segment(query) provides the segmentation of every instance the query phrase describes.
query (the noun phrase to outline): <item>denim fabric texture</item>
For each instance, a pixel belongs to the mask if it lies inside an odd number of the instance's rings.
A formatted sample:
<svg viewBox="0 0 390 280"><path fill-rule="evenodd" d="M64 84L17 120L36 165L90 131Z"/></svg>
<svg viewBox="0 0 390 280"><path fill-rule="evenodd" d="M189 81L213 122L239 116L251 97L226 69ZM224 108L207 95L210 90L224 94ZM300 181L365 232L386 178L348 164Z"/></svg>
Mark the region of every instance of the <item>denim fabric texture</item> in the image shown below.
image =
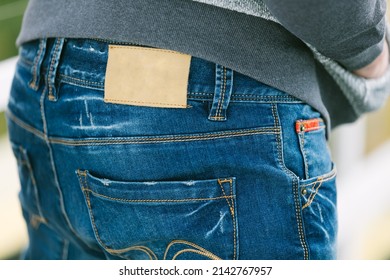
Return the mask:
<svg viewBox="0 0 390 280"><path fill-rule="evenodd" d="M337 228L335 171L326 141L326 125L317 111L294 97L223 66L195 57L191 57L187 96L188 109L158 108L104 103L104 85L109 43L118 43L93 40L56 38L26 42L21 48L7 113L10 138L19 169L21 184L20 199L27 225L30 241L24 255L25 259L271 259L332 259L336 257L335 246Z"/></svg>

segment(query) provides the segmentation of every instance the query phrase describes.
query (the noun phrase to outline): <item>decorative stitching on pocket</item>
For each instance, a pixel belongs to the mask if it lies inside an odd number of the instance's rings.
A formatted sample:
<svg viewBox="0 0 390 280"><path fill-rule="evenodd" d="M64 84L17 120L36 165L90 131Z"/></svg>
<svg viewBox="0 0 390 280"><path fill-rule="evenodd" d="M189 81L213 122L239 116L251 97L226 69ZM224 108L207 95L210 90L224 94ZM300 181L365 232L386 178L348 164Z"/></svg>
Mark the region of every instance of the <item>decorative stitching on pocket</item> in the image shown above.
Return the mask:
<svg viewBox="0 0 390 280"><path fill-rule="evenodd" d="M220 185L224 194L224 196L213 198L201 198L169 200L140 200L118 199L99 194L89 189L88 179L87 176L88 172L86 171L77 170L78 179L86 199L92 225L96 238L101 246L109 253L117 255L123 258L126 258L122 254L134 250L138 250L147 254L151 260L158 259L154 252L149 248L145 246L133 246L122 249L112 249L107 247L103 242L100 237L95 221L92 209L89 193L93 193L94 195L109 199L109 200L131 202L171 202L194 201L226 199L233 218L234 246L234 259L236 259L237 242L236 239L236 225L234 207L233 183L233 179L217 179ZM211 259L217 260L221 260L221 258L207 250L191 242L183 240L173 240L168 245L164 254L164 260L166 259L169 249L175 244L182 244L190 246L196 249L184 249L179 251L173 256L173 260L183 253L190 252L205 256ZM230 185L230 195L226 195L222 185L220 184L228 182ZM232 204L230 204L229 199L231 199Z"/></svg>
<svg viewBox="0 0 390 280"><path fill-rule="evenodd" d="M323 182L329 181L330 180L334 178L337 174L337 172L335 168L333 168L333 170L331 172L320 177L318 178L323 178ZM316 181L314 181L310 183L305 184L301 184L300 187L305 187L310 186L317 183L317 179Z"/></svg>
<svg viewBox="0 0 390 280"><path fill-rule="evenodd" d="M115 198L103 195L95 192L91 190L87 187L82 189L83 192L88 192L92 193L96 196L104 198L109 200L122 202L133 203L143 203L152 202L150 203L157 202L178 202L199 201L203 201L216 200L232 198L235 196L226 196L207 198L201 198L181 199L158 199L152 200L154 199L138 200L125 199L119 198Z"/></svg>
<svg viewBox="0 0 390 280"><path fill-rule="evenodd" d="M207 250L200 246L194 243L188 241L182 240L172 240L168 245L165 251L163 259L166 260L169 250L173 245L178 244L182 244L190 246L198 250L190 249L184 249L179 251L173 256L172 260L173 260L179 255L190 250L194 253L200 254L214 260L221 260L221 258Z"/></svg>
<svg viewBox="0 0 390 280"><path fill-rule="evenodd" d="M124 257L121 254L131 251L141 251L148 255L149 259L152 260L156 260L158 259L154 252L149 248L145 246L132 246L127 248L121 249L112 249L105 247L107 246L102 245L107 252L111 253L112 254L121 256L119 257ZM99 239L101 243L102 244L103 244L100 239L100 236Z"/></svg>
<svg viewBox="0 0 390 280"><path fill-rule="evenodd" d="M224 180L218 179L218 183L221 189L224 196L222 197L226 198L227 203L231 212L232 216L234 216L234 208L230 201L227 199L233 197L231 196L227 196L222 184L228 182L230 183L230 186L232 186L232 179L222 179Z"/></svg>
<svg viewBox="0 0 390 280"><path fill-rule="evenodd" d="M204 252L192 249L185 249L178 251L172 258L172 260L176 260L177 257L182 254L185 253L189 252L205 256L209 258L210 258L210 255ZM211 258L214 260L222 260L218 258L217 259Z"/></svg>
<svg viewBox="0 0 390 280"><path fill-rule="evenodd" d="M310 206L314 199L314 198L317 194L320 187L322 186L323 180L322 178L319 178L315 183L312 188L312 192L309 197L308 200L305 205L302 206L302 209L304 209L309 206Z"/></svg>
<svg viewBox="0 0 390 280"><path fill-rule="evenodd" d="M331 172L325 175L318 178L317 179L316 181L309 183L300 185L300 186L302 189L308 187L308 186L312 186L311 189L311 193L307 200L307 202L302 206L302 210L306 208L311 205L314 200L315 197L318 193L319 189L323 184L324 183L333 179L334 179L337 173L335 167Z"/></svg>

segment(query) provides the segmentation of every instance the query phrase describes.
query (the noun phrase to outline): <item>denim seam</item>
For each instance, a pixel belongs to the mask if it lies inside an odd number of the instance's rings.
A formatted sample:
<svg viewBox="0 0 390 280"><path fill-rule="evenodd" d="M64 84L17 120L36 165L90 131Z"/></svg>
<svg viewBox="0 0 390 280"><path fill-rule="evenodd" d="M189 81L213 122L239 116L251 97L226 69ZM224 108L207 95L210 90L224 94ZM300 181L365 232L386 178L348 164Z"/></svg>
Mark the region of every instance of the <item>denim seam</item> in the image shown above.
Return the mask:
<svg viewBox="0 0 390 280"><path fill-rule="evenodd" d="M98 82L86 80L81 79L73 77L63 74L59 74L60 79L61 78L80 83L83 85L95 85L103 87L102 88L103 90L104 86L104 82Z"/></svg>
<svg viewBox="0 0 390 280"><path fill-rule="evenodd" d="M247 136L263 134L276 134L280 132L279 128L270 127L268 128L250 129L244 130L221 132L206 133L199 135L193 135L183 136L177 135L166 137L168 136L154 137L156 136L148 137L141 137L117 138L111 139L113 138L103 139L104 138L96 139L85 139L79 140L54 138L50 138L50 142L54 144L61 144L73 146L88 145L131 144L153 144L157 143L180 142L210 140L226 138Z"/></svg>
<svg viewBox="0 0 390 280"><path fill-rule="evenodd" d="M21 160L18 158L16 158L16 162L19 164L23 165L27 165L27 161Z"/></svg>
<svg viewBox="0 0 390 280"><path fill-rule="evenodd" d="M296 101L302 103L304 102L292 96L288 96L282 95L284 96L279 95L275 96L276 95L259 95L251 93L244 93L236 92L235 91L234 96L252 97L257 98L265 98L273 100L289 100ZM189 94L198 95L206 95L210 97L211 97L215 94L211 92L194 92L190 91Z"/></svg>
<svg viewBox="0 0 390 280"><path fill-rule="evenodd" d="M177 244L182 244L187 245L193 247L198 250L191 249L194 250L191 252L196 253L197 253L202 255L214 260L221 260L221 258L211 252L200 246L194 243L188 241L182 240L172 240L167 246L165 251L164 253L163 260L164 260L168 259L166 258L170 248L174 245ZM180 254L178 253L184 250L180 250L173 256L172 260L173 260Z"/></svg>
<svg viewBox="0 0 390 280"><path fill-rule="evenodd" d="M315 181L311 183L300 185L300 187L305 187L310 186L314 184L316 184L318 179L322 178L324 183L325 182L326 182L333 179L336 176L337 172L335 171L333 171L328 174L324 176L319 177L316 181Z"/></svg>
<svg viewBox="0 0 390 280"><path fill-rule="evenodd" d="M298 133L299 141L300 150L303 158L304 166L305 179L309 179L310 178L308 165L306 152L305 147L305 134L303 133Z"/></svg>
<svg viewBox="0 0 390 280"><path fill-rule="evenodd" d="M92 144L99 145L99 143L103 144L148 144L170 142L180 142L202 140L208 140L225 138L230 137L248 136L262 134L274 134L279 133L279 128L273 127L254 129L247 129L236 131L217 132L207 133L195 136L187 136L173 135L169 137L165 136L159 137L130 137L127 139L119 137L115 139L90 139L78 140L64 139L53 137L47 137L46 134L27 124L15 116L9 111L7 111L7 117L22 128L32 133L43 140L47 140L46 136L51 144L61 144L73 146L87 145Z"/></svg>
<svg viewBox="0 0 390 280"><path fill-rule="evenodd" d="M132 246L127 248L121 249L111 249L107 247L104 245L102 245L105 250L111 254L119 256L126 259L129 259L124 256L121 254L131 251L139 251L143 252L148 256L150 260L156 260L158 259L154 252L149 248L145 246ZM101 243L102 241L100 240L100 236L99 239Z"/></svg>
<svg viewBox="0 0 390 280"><path fill-rule="evenodd" d="M49 137L48 136L47 124L45 114L45 109L44 104L46 93L46 89L42 91L42 92L40 100L40 108L43 127L43 130L44 140L47 146L49 154L50 162L52 169L52 170L54 177L55 186L59 195L60 208L64 219L71 232L73 233L78 240L84 244L89 248L95 251L97 251L97 249L90 247L87 243L83 242L83 240L78 234L73 227L66 212L63 197L63 195L59 184L58 177L54 161L54 157Z"/></svg>
<svg viewBox="0 0 390 280"><path fill-rule="evenodd" d="M228 178L230 179L218 179L218 183L220 187L228 205L231 213L233 224L233 240L234 248L233 259L236 260L237 258L237 240L236 233L237 235L236 223L236 219L234 203L234 198L236 197L233 193L233 182L232 178ZM227 196L223 186L223 183L225 183L228 182L230 187L230 196ZM231 201L228 201L230 197Z"/></svg>
<svg viewBox="0 0 390 280"><path fill-rule="evenodd" d="M260 95L253 94L233 93L231 97L231 100L256 100L270 102L279 102L277 101L283 102L300 103L304 103L304 102L300 100L293 97L285 96ZM211 101L213 97L213 93L199 92L188 92L188 98L192 98L196 99L197 98L207 98Z"/></svg>
<svg viewBox="0 0 390 280"><path fill-rule="evenodd" d="M258 101L253 103L264 103L271 104L275 103L294 104L301 104L302 102L291 101L287 101L283 100L277 101L269 100L271 101L266 100L250 99L246 99L242 98L244 99L234 99L233 102L235 101L237 102L244 101L242 102L254 101Z"/></svg>
<svg viewBox="0 0 390 280"><path fill-rule="evenodd" d="M232 102L237 101L257 101L267 103L277 102L290 103L305 103L298 99L292 97L284 96L259 95L253 94L232 93L230 101ZM59 74L60 79L59 82L64 83L70 84L75 86L86 87L102 91L104 90L104 82L99 82L76 78L63 74ZM198 92L188 92L188 99L207 99L207 101L211 101L214 93Z"/></svg>
<svg viewBox="0 0 390 280"><path fill-rule="evenodd" d="M8 110L6 113L7 116L9 120L13 121L14 123L27 131L35 135L41 139L41 140L45 140L45 136L44 133L43 133L37 129L27 124L23 121L19 119L19 118L15 116Z"/></svg>
<svg viewBox="0 0 390 280"><path fill-rule="evenodd" d="M285 99L287 100L280 99L282 100L265 100L262 98L261 97L257 98L237 98L232 95L230 102L237 102L244 101L242 102L254 101L254 103L264 103L271 104L276 103L295 104L300 104L304 103L301 101L289 100ZM209 98L207 98L199 96L193 96L189 95L188 98L190 100L197 100L195 99L206 101L212 101L211 95Z"/></svg>
<svg viewBox="0 0 390 280"><path fill-rule="evenodd" d="M197 198L175 199L125 199L108 196L98 193L90 189L88 185L81 190L84 192L89 192L98 197L104 198L109 200L114 201L129 203L150 203L165 202L169 203L174 202L180 203L181 202L204 201L218 200L225 199L230 199L236 197L234 196L225 196L227 195L217 197L205 198Z"/></svg>
<svg viewBox="0 0 390 280"><path fill-rule="evenodd" d="M295 214L297 222L298 232L299 238L303 251L303 257L305 260L309 259L309 250L304 232L303 221L300 204L299 188L298 179L295 174L286 167L284 163L283 152L283 147L282 136L280 133L275 135L277 144L278 156L278 160L279 164L284 172L289 175L293 182L293 192L294 202ZM274 118L275 126L280 127L279 118L276 102L272 106L272 113Z"/></svg>

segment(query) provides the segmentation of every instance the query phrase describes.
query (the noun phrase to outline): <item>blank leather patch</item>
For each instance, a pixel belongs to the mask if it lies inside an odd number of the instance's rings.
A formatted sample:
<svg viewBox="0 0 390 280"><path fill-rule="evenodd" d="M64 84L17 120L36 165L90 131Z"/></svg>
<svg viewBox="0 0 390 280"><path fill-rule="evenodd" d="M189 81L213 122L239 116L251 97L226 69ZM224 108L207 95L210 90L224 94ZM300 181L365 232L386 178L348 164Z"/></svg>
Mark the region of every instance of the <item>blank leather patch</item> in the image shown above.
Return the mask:
<svg viewBox="0 0 390 280"><path fill-rule="evenodd" d="M104 101L109 103L124 104L143 106L169 108L187 108L187 92L188 80L191 56L170 50L132 46L126 46L110 45L109 50L105 81Z"/></svg>

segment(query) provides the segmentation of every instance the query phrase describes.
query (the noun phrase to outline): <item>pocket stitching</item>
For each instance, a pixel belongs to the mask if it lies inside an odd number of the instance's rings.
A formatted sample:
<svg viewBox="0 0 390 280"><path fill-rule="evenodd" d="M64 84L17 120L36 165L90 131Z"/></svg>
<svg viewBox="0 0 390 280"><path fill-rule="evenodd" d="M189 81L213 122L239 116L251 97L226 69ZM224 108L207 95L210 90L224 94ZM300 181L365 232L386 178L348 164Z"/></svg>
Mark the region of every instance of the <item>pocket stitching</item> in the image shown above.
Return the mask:
<svg viewBox="0 0 390 280"><path fill-rule="evenodd" d="M299 143L300 149L302 154L304 165L305 177L306 179L310 178L309 175L309 170L308 166L306 153L305 148L305 135L303 131L302 133L298 133Z"/></svg>
<svg viewBox="0 0 390 280"><path fill-rule="evenodd" d="M302 210L310 206L314 200L315 196L318 194L319 190L323 183L324 183L331 180L335 177L337 173L335 169L333 171L328 174L324 176L319 177L316 181L308 184L303 185L300 187L306 187L312 185L314 185L311 187L312 191L312 192L307 200L307 202L302 206ZM319 184L316 188L317 183L319 183Z"/></svg>
<svg viewBox="0 0 390 280"><path fill-rule="evenodd" d="M233 224L233 247L234 245L233 251L234 249L233 255L233 259L236 260L237 256L237 239L236 234L237 236L236 225L236 219L234 203L233 188L233 181L230 177L230 179L222 179L224 180L218 179L218 183L221 188L222 192L226 198L227 203L231 212ZM230 186L230 187L231 200L229 204L228 196L226 194L222 184L228 182L229 182Z"/></svg>
<svg viewBox="0 0 390 280"><path fill-rule="evenodd" d="M297 223L298 232L298 236L303 252L303 259L305 260L309 259L310 255L309 254L309 250L304 230L303 224L303 220L299 193L299 179L297 175L286 166L284 160L283 141L282 139L283 135L279 118L278 110L278 106L275 102L272 105L272 113L276 127L279 127L279 133L275 134L275 138L277 146L277 155L278 163L281 168L288 176L292 181L292 187L294 206L295 215Z"/></svg>
<svg viewBox="0 0 390 280"><path fill-rule="evenodd" d="M225 196L206 198L202 198L182 199L158 199L152 200L154 199L140 200L135 200L127 199L115 198L103 195L95 192L88 188L88 185L87 187L83 187L82 190L84 192L89 192L99 197L105 198L112 201L116 201L128 203L134 203L155 202L176 202L197 201L204 201L215 200L226 199L226 200L230 198L232 199L236 196ZM231 209L230 205L229 208ZM229 201L228 204L229 206Z"/></svg>
<svg viewBox="0 0 390 280"><path fill-rule="evenodd" d="M309 197L307 201L302 207L302 209L304 209L311 205L314 199L318 192L320 187L322 186L323 180L322 178L319 178L315 183L312 188L312 192ZM317 187L316 186L317 183L319 183Z"/></svg>
<svg viewBox="0 0 390 280"><path fill-rule="evenodd" d="M188 241L182 240L172 240L167 246L162 260L166 260L167 255L171 247L176 244L184 244L192 247L196 249L188 249L179 250L172 258L172 260L175 260L177 256L186 252L190 252L202 255L214 260L221 260L221 258L211 252L196 244Z"/></svg>
<svg viewBox="0 0 390 280"><path fill-rule="evenodd" d="M120 254L133 250L139 250L147 254L150 260L158 259L154 252L149 248L145 246L133 246L121 249L111 249L106 246L101 239L95 223L93 212L91 206L90 197L89 193L115 201L138 202L161 202L194 201L203 201L225 199L227 202L232 217L233 225L233 259L237 259L237 237L235 207L234 208L235 196L233 193L233 178L225 179L217 179L218 183L224 195L220 197L214 198L189 199L177 200L133 200L113 198L96 193L89 188L87 176L88 172L86 171L77 170L78 179L86 198L87 204L91 219L91 223L96 237L100 245L108 252L126 258ZM190 245L196 248L200 248L199 250L189 249L184 249L177 252L173 257L173 259L186 252L193 252L210 258L211 259L221 259L216 255L196 244L183 240L184 244ZM230 195L227 196L222 184L229 182L230 188ZM167 252L171 246L181 240L173 240L167 247L164 257L165 260Z"/></svg>

